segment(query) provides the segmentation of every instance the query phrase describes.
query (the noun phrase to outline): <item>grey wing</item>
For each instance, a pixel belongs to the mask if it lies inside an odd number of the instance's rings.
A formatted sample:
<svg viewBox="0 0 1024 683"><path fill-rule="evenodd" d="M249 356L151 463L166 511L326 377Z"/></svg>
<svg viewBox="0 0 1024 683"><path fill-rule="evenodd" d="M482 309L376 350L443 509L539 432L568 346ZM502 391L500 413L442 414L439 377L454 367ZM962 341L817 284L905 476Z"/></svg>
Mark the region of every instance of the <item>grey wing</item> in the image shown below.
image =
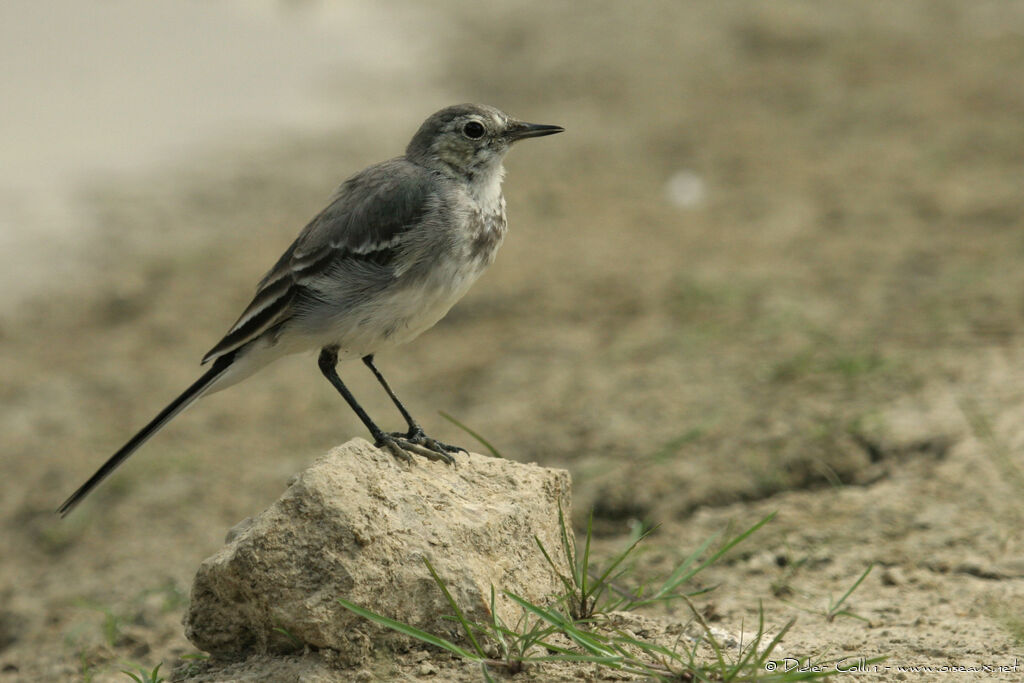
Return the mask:
<svg viewBox="0 0 1024 683"><path fill-rule="evenodd" d="M437 196L431 192L430 178L426 171L402 159L395 159L366 169L341 185L326 208L311 221L262 280L252 301L221 341L203 357L203 364L242 347L265 333L286 323L294 315L297 302L312 295L311 286L338 268L352 266L351 270L371 276L381 275L393 267L392 262L412 226L418 223Z"/></svg>

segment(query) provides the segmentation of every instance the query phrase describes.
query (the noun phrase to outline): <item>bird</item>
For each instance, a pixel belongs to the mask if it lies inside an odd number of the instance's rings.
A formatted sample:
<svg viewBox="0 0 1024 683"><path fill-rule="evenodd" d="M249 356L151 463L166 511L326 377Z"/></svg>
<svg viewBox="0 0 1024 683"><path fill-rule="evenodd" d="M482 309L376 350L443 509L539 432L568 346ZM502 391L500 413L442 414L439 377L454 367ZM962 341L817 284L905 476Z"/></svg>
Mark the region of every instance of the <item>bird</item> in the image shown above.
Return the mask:
<svg viewBox="0 0 1024 683"><path fill-rule="evenodd" d="M517 141L564 132L562 126L527 123L486 104L460 104L441 109L424 120L402 155L368 167L346 179L257 285L255 296L221 340L201 360L209 368L106 461L56 511L64 517L145 442L199 398L232 386L284 355L319 350L318 368L367 428L376 446L411 464L414 455L450 464L462 449L430 438L402 403L375 364L375 353L413 340L438 322L492 263L508 229L502 187L505 155ZM383 388L407 424L407 432L384 432L360 405L336 372L339 361L360 358Z"/></svg>

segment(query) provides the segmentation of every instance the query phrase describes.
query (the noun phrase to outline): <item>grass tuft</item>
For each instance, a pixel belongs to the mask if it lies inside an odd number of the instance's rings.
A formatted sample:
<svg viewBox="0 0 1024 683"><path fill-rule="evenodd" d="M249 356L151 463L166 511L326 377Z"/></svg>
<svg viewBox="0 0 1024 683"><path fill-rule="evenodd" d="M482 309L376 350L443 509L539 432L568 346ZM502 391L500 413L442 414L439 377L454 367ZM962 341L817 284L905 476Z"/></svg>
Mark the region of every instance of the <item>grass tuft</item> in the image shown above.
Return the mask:
<svg viewBox="0 0 1024 683"><path fill-rule="evenodd" d="M158 663L150 672L143 668L139 668L137 673L125 670L121 671L128 676L137 683L162 683L166 679L158 673L163 663Z"/></svg>
<svg viewBox="0 0 1024 683"><path fill-rule="evenodd" d="M560 554L556 557L537 539L538 548L561 581L563 591L538 604L507 590L500 593L521 608L521 615L514 625L505 623L496 610L496 589L491 589L489 619L482 623L470 619L456 602L443 579L426 557L423 561L453 613L448 618L460 626L466 646L340 599L341 606L372 622L479 665L483 681L493 681L492 669L500 669L515 675L529 665L557 662L585 663L659 681L801 681L826 677L825 667L797 667L801 670L779 671L771 657L794 622L790 621L771 636L761 608L756 633L746 645L723 644L689 598L707 590L687 590L685 585L774 518L773 513L712 549L721 534L712 536L695 549L663 580L629 593L618 585L629 573L627 560L652 530L643 531L599 568L591 565L592 514L589 518L580 549L559 505ZM701 631L694 639L678 638L670 645L639 638L611 627L608 613L673 600L685 601ZM829 609L839 615L844 602L866 576L867 572Z"/></svg>

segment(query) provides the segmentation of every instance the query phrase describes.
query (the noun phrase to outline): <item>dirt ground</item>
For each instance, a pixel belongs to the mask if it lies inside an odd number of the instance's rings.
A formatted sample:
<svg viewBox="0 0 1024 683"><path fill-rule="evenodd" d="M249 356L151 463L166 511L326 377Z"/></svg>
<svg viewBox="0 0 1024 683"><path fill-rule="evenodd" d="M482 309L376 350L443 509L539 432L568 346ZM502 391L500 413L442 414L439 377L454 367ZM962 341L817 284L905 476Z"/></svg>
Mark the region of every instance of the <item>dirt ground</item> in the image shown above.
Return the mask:
<svg viewBox="0 0 1024 683"><path fill-rule="evenodd" d="M100 237L83 250L76 286L29 299L0 321L0 457L4 474L0 487L0 681L129 680L118 671L130 663L174 669L196 653L179 625L196 566L220 546L227 528L271 504L291 475L362 429L306 356L284 359L244 385L204 400L153 440L71 517L60 523L52 511L110 452L195 377L197 361L237 317L258 279L343 177L369 163L395 155L425 115L450 102L480 100L568 132L514 149L507 163L510 234L493 268L441 324L412 344L377 360L419 420L440 440L481 447L436 413L443 409L488 438L508 457L571 470L577 527L593 508L602 554L621 546L633 524L661 524L636 566L641 577L667 572L710 534L778 516L699 579L715 589L696 600L717 628L750 634L761 604L770 629L798 620L781 645L786 656L833 660L888 657L870 677L947 681L950 669L969 679L1024 680L1024 256L1024 3L982 2L765 3L514 3L496 7L445 2L435 27L444 48L433 86L438 94L323 136L298 136L211 149L190 163L88 188L78 219ZM414 654L337 680L455 679ZM368 373L356 363L341 373L372 414L399 423ZM860 617L825 618L828 607L874 562L874 568L845 606ZM524 680L594 679L588 670L530 672ZM687 619L679 606L650 616ZM1006 668L966 674L961 666Z"/></svg>

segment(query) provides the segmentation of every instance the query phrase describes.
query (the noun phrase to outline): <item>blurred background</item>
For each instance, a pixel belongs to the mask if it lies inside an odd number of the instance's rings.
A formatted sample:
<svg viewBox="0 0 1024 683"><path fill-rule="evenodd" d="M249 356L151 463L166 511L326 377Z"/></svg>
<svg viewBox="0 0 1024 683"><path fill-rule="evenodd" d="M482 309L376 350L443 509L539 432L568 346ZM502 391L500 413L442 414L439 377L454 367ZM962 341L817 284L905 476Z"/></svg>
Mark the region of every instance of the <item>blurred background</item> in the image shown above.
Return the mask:
<svg viewBox="0 0 1024 683"><path fill-rule="evenodd" d="M495 264L445 320L410 346L378 357L379 366L431 435L479 451L483 446L437 413L444 410L487 438L507 457L571 470L577 523L593 509L596 529L611 547L632 529L662 523L644 566L652 572L727 523L781 514L718 578L717 618L733 626L755 614L761 597L810 602L848 586L871 561L900 571L868 579L878 597L860 608L904 634L885 652L938 658L1020 650L1023 564L1018 497L1024 478L1024 353L1024 3L939 1L830 3L645 2L371 3L301 1L139 3L6 0L0 10L0 374L0 516L6 548L0 569L0 680L104 680L128 661L173 663L190 649L178 622L196 565L220 546L226 529L275 501L291 475L364 429L318 373L312 355L283 359L242 386L204 400L148 444L67 521L56 523L52 510L119 445L198 375L198 359L232 324L260 278L342 179L369 164L399 154L424 117L449 103L483 101L530 121L563 125L566 134L515 148L505 164L510 233ZM811 621L787 637L792 648L882 647L862 624L823 629ZM401 421L364 367L342 366L341 375L377 421L397 430ZM936 615L929 627L892 614L893 604Z"/></svg>

